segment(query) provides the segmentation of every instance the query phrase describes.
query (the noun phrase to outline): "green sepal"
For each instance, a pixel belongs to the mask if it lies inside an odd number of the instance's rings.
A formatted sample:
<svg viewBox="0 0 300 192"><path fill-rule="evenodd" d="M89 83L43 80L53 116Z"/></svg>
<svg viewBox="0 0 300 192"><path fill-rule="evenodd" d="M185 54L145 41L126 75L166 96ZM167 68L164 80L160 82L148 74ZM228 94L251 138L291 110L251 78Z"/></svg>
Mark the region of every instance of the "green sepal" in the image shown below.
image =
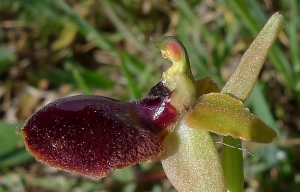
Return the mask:
<svg viewBox="0 0 300 192"><path fill-rule="evenodd" d="M256 83L257 79L268 53L268 52L284 26L284 21L283 17L279 13L275 13L271 17L255 39L243 55L239 64L237 68L232 75L223 88L221 92L232 96L244 102L248 99Z"/></svg>
<svg viewBox="0 0 300 192"><path fill-rule="evenodd" d="M202 96L199 100L197 104L183 119L186 124L190 127L216 133L220 135L227 136L229 135L233 137L248 141L252 141L260 143L270 143L277 135L275 131L267 125L261 120L252 114L248 109L244 107L243 103L239 100L232 97L226 94L218 93L210 93Z"/></svg>
<svg viewBox="0 0 300 192"><path fill-rule="evenodd" d="M173 186L179 191L216 191L225 192L226 190L223 171L219 156L209 132L197 129L192 129L182 122L163 140L164 153L162 154L161 161L166 174Z"/></svg>

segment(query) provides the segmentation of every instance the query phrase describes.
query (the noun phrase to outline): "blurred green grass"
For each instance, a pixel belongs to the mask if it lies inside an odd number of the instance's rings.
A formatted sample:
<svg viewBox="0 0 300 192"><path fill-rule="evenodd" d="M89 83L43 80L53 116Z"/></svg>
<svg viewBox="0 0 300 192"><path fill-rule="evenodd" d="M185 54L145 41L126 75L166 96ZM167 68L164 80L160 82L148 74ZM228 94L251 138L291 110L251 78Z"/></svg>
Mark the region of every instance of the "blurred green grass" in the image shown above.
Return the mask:
<svg viewBox="0 0 300 192"><path fill-rule="evenodd" d="M246 105L258 116L278 132L279 136L275 143L265 146L249 143L244 144L254 157L245 155L245 189L257 191L297 191L300 187L299 168L299 140L300 124L299 119L300 107L299 16L299 0L281 1L195 0L189 2L181 0L168 1L140 0L133 1L125 0L118 1L100 0L70 1L54 0L39 1L35 0L3 0L0 5L0 92L1 100L0 145L0 191L165 191L174 191L162 172L160 163L149 163L118 171L104 179L97 181L54 170L35 162L26 152L19 136L14 133L32 113L49 101L66 95L83 93L88 94L99 94L123 100L129 100L142 97L160 78L162 72L170 65L150 43L148 38L169 35L177 36L186 45L195 78L209 76L221 86L228 78L238 63L241 56L270 16L278 11L285 17L286 25L278 40L272 49L260 76L260 80ZM140 178L146 178L142 183Z"/></svg>

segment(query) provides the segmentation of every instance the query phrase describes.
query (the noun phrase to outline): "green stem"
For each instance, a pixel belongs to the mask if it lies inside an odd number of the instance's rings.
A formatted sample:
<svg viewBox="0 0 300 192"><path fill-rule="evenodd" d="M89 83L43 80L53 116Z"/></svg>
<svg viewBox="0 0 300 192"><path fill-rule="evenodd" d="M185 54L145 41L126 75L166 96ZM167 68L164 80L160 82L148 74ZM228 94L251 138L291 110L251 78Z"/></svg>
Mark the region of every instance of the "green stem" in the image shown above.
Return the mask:
<svg viewBox="0 0 300 192"><path fill-rule="evenodd" d="M242 150L239 150L242 148L242 144L240 139L235 139L230 136L225 136L223 139L224 144L222 148L222 163L227 191L234 192L240 192L244 191L244 182L243 165L243 161Z"/></svg>

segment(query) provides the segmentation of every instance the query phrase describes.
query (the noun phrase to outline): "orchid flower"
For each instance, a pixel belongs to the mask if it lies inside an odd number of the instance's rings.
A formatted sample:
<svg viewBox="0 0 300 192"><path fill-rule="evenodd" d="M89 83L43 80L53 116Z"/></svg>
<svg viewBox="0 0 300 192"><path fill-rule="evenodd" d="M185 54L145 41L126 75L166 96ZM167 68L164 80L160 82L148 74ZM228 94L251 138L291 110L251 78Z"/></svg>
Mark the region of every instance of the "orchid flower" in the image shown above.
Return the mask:
<svg viewBox="0 0 300 192"><path fill-rule="evenodd" d="M274 15L245 54L239 67L224 87L220 92L216 84L208 77L198 80L194 80L187 53L182 43L174 37L164 37L152 40L153 44L161 51L163 57L171 61L173 65L162 74L162 80L152 87L148 94L139 100L124 102L96 95L79 95L62 98L46 105L30 117L23 128L17 132L24 138L26 149L39 161L50 165L56 168L98 178L104 177L116 169L118 169L153 159L160 159L167 176L178 191L226 191L226 186L223 170L219 156L209 132L213 132L225 136L262 143L269 143L277 135L275 131L244 107L243 102L249 97L267 53L283 26L283 19L278 13Z"/></svg>

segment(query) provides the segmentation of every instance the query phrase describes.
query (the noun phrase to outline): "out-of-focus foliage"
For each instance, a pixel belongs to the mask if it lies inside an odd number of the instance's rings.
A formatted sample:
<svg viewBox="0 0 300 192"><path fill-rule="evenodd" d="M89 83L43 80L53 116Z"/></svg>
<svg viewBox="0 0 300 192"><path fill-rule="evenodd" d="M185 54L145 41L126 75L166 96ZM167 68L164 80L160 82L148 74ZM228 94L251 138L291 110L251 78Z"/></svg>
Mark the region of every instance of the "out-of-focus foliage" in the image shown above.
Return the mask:
<svg viewBox="0 0 300 192"><path fill-rule="evenodd" d="M161 72L171 64L161 58L149 41L150 37L159 37L165 35L175 35L182 41L187 49L194 74L198 78L209 76L221 86L226 81L238 63L242 55L271 15L278 11L285 17L286 25L270 54L260 75L260 81L245 104L262 120L277 131L279 136L273 144L261 145L245 142L245 189L257 191L297 191L300 187L299 165L300 105L299 19L299 4L298 0L282 1L197 0L190 1L178 0L168 1L142 0L130 1L88 0L82 1L60 0L2 0L0 4L0 85L1 113L0 132L0 191L171 191L175 191L166 178L159 163L148 163L117 171L106 178L98 181L53 169L36 162L28 155L19 137L13 133L35 111L50 101L67 95L83 93L98 94L124 100L139 98L161 78Z"/></svg>

